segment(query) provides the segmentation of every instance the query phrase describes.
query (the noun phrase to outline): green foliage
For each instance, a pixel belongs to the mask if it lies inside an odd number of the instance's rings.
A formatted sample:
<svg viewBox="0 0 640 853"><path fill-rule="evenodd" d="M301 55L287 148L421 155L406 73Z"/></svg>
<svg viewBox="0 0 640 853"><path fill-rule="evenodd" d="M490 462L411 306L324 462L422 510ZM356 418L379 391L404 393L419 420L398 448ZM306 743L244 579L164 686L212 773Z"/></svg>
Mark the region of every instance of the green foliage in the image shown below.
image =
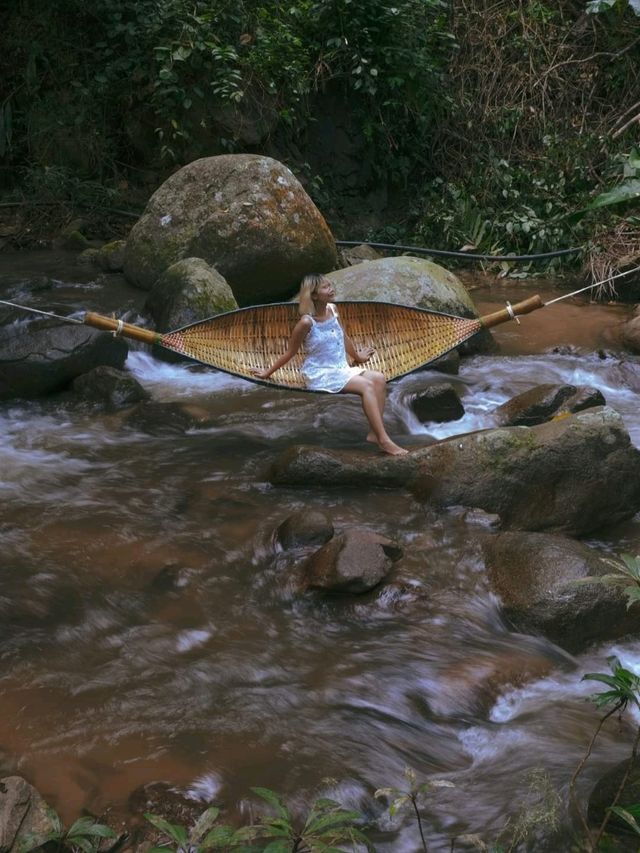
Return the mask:
<svg viewBox="0 0 640 853"><path fill-rule="evenodd" d="M620 562L606 558L604 561L616 571L599 576L591 576L575 582L578 584L599 583L608 586L622 586L627 598L627 608L640 600L640 555L633 556L626 554L622 554Z"/></svg>
<svg viewBox="0 0 640 853"><path fill-rule="evenodd" d="M640 804L635 804L624 807L613 806L608 810L620 818L632 829L635 834L640 835L640 825L638 821L640 818Z"/></svg>
<svg viewBox="0 0 640 853"><path fill-rule="evenodd" d="M593 14L605 12L613 9L619 11L623 12L629 7L636 15L640 16L640 0L591 0L587 4L586 11Z"/></svg>
<svg viewBox="0 0 640 853"><path fill-rule="evenodd" d="M270 842L263 849L263 853L339 853L338 844L349 844L353 848L363 845L368 851L373 851L372 845L359 827L363 820L362 816L356 811L343 809L338 802L325 798L319 798L313 804L303 824L299 826L278 795L269 789L256 787L251 789L268 804L274 813L273 817L265 817L260 823L252 825L251 830L259 837Z"/></svg>
<svg viewBox="0 0 640 853"><path fill-rule="evenodd" d="M611 669L611 675L604 673L591 673L583 675L583 680L589 680L598 681L608 686L610 689L593 695L591 698L598 708L602 708L613 705L615 710L624 711L629 703L640 709L640 678L622 666L617 656L610 656L607 660Z"/></svg>
<svg viewBox="0 0 640 853"><path fill-rule="evenodd" d="M225 825L214 826L221 810L213 806L204 811L190 830L181 825L171 823L159 816L147 813L145 817L152 825L169 839L169 844L150 848L149 853L166 853L170 850L180 853L202 853L209 850L225 851L232 849L238 851L253 849L246 844L253 839L255 834L249 826L238 829Z"/></svg>
<svg viewBox="0 0 640 853"><path fill-rule="evenodd" d="M19 853L26 853L41 848L44 844L53 843L57 845L58 849L62 848L77 853L96 853L103 839L113 839L117 837L115 832L107 826L99 823L92 817L82 817L75 821L69 828L65 829L60 818L54 810L49 807L48 812L52 828L44 837L39 833L26 836L20 846Z"/></svg>
<svg viewBox="0 0 640 853"><path fill-rule="evenodd" d="M391 800L389 811L390 816L394 817L402 808L409 806L413 809L417 822L423 848L426 853L427 849L420 812L420 801L428 794L438 788L455 786L448 780L431 780L418 784L415 772L412 768L407 767L404 774L408 784L408 789L388 788L378 789L375 793L375 798L385 798Z"/></svg>
<svg viewBox="0 0 640 853"><path fill-rule="evenodd" d="M629 154L622 157L623 163L623 181L612 189L598 195L586 206L588 210L617 205L640 198L640 150L634 147Z"/></svg>

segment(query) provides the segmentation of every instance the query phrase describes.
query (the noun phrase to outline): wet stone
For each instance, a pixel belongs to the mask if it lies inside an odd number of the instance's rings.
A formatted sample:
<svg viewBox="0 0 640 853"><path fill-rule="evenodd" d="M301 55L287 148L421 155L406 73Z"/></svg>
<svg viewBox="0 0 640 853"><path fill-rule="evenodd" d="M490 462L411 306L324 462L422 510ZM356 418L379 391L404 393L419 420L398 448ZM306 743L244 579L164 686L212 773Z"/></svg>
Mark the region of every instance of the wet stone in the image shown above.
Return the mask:
<svg viewBox="0 0 640 853"><path fill-rule="evenodd" d="M420 422L446 422L460 419L464 416L465 411L456 391L449 383L438 383L426 387L415 395L411 400L410 406Z"/></svg>
<svg viewBox="0 0 640 853"><path fill-rule="evenodd" d="M322 546L331 539L334 533L334 528L330 518L323 512L311 510L309 511L303 510L294 513L284 520L276 530L276 542L285 550L313 546Z"/></svg>

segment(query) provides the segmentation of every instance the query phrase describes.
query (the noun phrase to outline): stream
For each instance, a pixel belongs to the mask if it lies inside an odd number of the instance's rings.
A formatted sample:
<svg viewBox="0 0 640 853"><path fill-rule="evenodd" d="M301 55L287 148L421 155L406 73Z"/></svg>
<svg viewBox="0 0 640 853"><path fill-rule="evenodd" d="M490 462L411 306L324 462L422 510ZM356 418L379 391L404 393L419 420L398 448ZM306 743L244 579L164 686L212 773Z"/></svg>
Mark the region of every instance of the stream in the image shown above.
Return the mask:
<svg viewBox="0 0 640 853"><path fill-rule="evenodd" d="M266 479L269 462L293 443L362 449L366 426L357 399L271 390L197 365L164 363L133 345L126 366L152 396L156 417L83 410L57 398L0 403L2 450L0 501L0 774L22 774L68 822L83 811L126 813L129 796L142 785L162 780L202 802L224 804L227 820L245 820L255 807L251 786L271 787L302 812L318 794L329 795L379 821L371 836L379 852L412 853L420 849L416 826L407 811L391 822L373 793L378 787L404 786L403 769L411 765L419 780L446 779L456 787L434 790L424 810L428 850L445 853L454 836L475 832L494 841L530 795L531 772L542 769L566 803L568 783L599 718L582 674L607 671L611 653L640 674L640 639L595 647L574 658L544 639L510 632L484 573L480 542L492 531L457 511L437 512L399 491L348 492L273 488ZM494 330L500 353L463 359L458 377L422 371L390 385L387 427L394 440L407 446L495 425L492 410L513 396L541 382L595 386L623 417L633 442L640 447L640 359L618 351L614 331L632 306L595 304L576 297ZM405 554L394 570L397 595L334 598L292 595L274 544L273 532L288 515L300 509L319 509L330 516L336 529L359 526L396 539ZM64 253L0 254L0 297L67 314L79 309L140 313L146 294L126 287L119 276L98 276ZM461 420L437 425L419 423L406 403L411 392L442 380L454 384L467 411ZM466 276L481 315L538 292L547 300L564 292L552 282L493 281ZM634 719L607 725L578 787L584 800L596 780L630 752ZM640 553L640 515L587 541L606 554ZM501 684L500 671L517 668L533 674L517 687ZM185 429L173 404L187 405L200 424ZM564 805L560 816L568 852L573 818Z"/></svg>

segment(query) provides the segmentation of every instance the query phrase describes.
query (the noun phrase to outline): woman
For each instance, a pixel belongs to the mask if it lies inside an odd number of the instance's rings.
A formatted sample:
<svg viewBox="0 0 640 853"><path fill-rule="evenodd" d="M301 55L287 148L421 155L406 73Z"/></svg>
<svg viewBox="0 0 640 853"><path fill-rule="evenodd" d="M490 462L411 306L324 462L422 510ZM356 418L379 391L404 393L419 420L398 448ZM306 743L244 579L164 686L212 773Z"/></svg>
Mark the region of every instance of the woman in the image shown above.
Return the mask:
<svg viewBox="0 0 640 853"><path fill-rule="evenodd" d="M286 353L265 370L253 370L254 375L261 379L268 379L273 373L292 359L304 344L306 356L301 370L308 389L334 393L349 393L359 395L370 427L366 440L377 444L383 452L392 455L402 455L408 452L394 443L385 430L383 419L386 397L386 380L382 373L357 366L350 366L347 360L348 354L356 365L365 364L375 352L371 346L358 351L340 326L336 308L332 301L335 297L333 286L327 278L321 275L311 274L304 277L298 297L301 318L293 330Z"/></svg>

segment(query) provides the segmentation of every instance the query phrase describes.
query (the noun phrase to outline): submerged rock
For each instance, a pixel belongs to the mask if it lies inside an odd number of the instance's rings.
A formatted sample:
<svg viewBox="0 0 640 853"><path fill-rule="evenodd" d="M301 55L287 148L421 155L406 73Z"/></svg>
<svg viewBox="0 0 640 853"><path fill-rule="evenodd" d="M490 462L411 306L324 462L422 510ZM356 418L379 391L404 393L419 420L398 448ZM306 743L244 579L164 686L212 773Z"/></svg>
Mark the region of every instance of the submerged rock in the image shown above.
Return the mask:
<svg viewBox="0 0 640 853"><path fill-rule="evenodd" d="M613 570L599 554L581 543L562 536L537 533L506 532L484 541L484 549L487 568L493 589L501 599L505 616L516 629L525 633L541 633L571 653L580 651L593 642L615 639L640 630L640 604L627 609L625 596L621 588L597 583L579 583L586 578L601 576Z"/></svg>
<svg viewBox="0 0 640 853"><path fill-rule="evenodd" d="M362 593L374 588L388 575L393 563L402 557L402 550L391 540L367 530L349 529L335 536L307 560L303 567L303 585L308 588L337 592Z"/></svg>
<svg viewBox="0 0 640 853"><path fill-rule="evenodd" d="M616 796L629 766L629 759L625 759L616 765L597 782L590 795L588 803L588 819L592 826L600 826ZM638 804L640 800L640 756L633 762L630 772L619 799L617 805L623 808ZM607 828L608 833L628 839L629 846L623 849L636 852L638 847L637 841L638 837L627 823L612 813Z"/></svg>
<svg viewBox="0 0 640 853"><path fill-rule="evenodd" d="M72 386L75 395L80 399L87 402L102 405L107 411L113 411L130 406L136 403L150 399L150 394L130 373L101 365L75 379Z"/></svg>
<svg viewBox="0 0 640 853"><path fill-rule="evenodd" d="M291 171L276 160L250 153L203 158L186 165L170 177L152 196L143 215L133 228L127 241L124 270L129 282L149 290L166 269L183 258L197 257L214 266L230 285L239 304L248 304L287 296L297 287L302 276L309 272L327 272L337 265L337 253L333 237L324 219Z"/></svg>
<svg viewBox="0 0 640 853"><path fill-rule="evenodd" d="M330 540L334 534L334 528L330 518L323 512L316 510L302 510L294 513L285 519L278 527L276 533L276 540L283 549L303 548L313 546L321 546Z"/></svg>
<svg viewBox="0 0 640 853"><path fill-rule="evenodd" d="M65 389L77 377L98 366L123 368L128 352L128 344L123 340L105 332L100 332L83 325L70 325L54 320L46 320L25 324L0 327L0 399L35 398Z"/></svg>
<svg viewBox="0 0 640 853"><path fill-rule="evenodd" d="M447 383L436 383L428 386L412 396L410 400L410 405L417 418L421 423L432 422L446 422L460 419L464 416L465 410L454 387Z"/></svg>
<svg viewBox="0 0 640 853"><path fill-rule="evenodd" d="M531 426L542 423L558 415L574 413L606 404L605 398L599 390L594 388L569 385L541 384L511 399L496 409L494 413L498 423L503 426Z"/></svg>
<svg viewBox="0 0 640 853"><path fill-rule="evenodd" d="M317 486L363 489L378 487L409 489L416 497L437 507L468 506L499 514L504 528L527 530L545 530L582 535L631 517L640 509L640 451L632 445L621 416L609 407L600 407L537 426L500 428L459 435L412 451L404 456L394 457L366 452L351 452L307 446L291 446L272 466L269 477L273 484L308 488L310 482Z"/></svg>

